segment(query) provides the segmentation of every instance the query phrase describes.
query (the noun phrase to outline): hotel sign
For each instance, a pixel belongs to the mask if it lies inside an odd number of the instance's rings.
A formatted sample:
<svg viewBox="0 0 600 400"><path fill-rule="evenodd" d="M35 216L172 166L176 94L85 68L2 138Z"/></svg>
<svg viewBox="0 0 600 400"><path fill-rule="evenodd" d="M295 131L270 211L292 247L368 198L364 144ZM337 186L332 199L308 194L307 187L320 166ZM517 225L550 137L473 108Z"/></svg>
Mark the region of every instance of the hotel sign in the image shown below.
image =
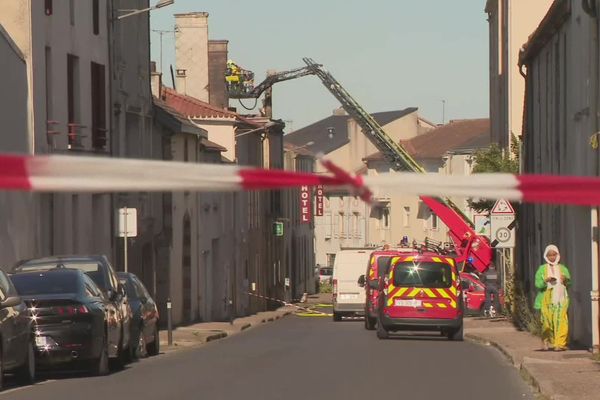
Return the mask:
<svg viewBox="0 0 600 400"><path fill-rule="evenodd" d="M312 203L310 187L306 186L302 186L300 192L300 223L310 223L312 218L311 207L311 201Z"/></svg>
<svg viewBox="0 0 600 400"><path fill-rule="evenodd" d="M315 215L318 216L323 216L324 214L324 190L323 185L318 185L316 189Z"/></svg>

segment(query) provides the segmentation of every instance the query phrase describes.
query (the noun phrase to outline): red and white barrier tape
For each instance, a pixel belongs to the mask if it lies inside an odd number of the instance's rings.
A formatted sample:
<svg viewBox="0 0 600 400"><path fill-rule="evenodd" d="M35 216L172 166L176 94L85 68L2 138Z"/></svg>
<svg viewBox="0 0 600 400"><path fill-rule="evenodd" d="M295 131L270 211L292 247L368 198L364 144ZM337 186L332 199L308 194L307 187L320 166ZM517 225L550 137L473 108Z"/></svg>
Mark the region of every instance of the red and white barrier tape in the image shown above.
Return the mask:
<svg viewBox="0 0 600 400"><path fill-rule="evenodd" d="M600 205L600 177L588 177L539 175L481 174L466 176L450 176L434 174L406 173L394 173L360 177L353 176L327 160L321 161L332 175L322 175L275 170L266 170L227 165L77 156L34 156L0 155L0 190L13 190L43 192L202 191L214 192L263 189L276 189L306 186L327 185L347 188L367 202L371 199L372 191L399 192L405 195L446 196L458 196L496 199L503 198L516 201L581 205Z"/></svg>
<svg viewBox="0 0 600 400"><path fill-rule="evenodd" d="M247 292L248 295L255 297L272 301L280 303L286 306L290 306L306 312L309 313L319 314L322 315L329 316L329 314L318 311L304 307L299 306L295 304L291 303L278 299L270 297L260 295L249 292Z"/></svg>

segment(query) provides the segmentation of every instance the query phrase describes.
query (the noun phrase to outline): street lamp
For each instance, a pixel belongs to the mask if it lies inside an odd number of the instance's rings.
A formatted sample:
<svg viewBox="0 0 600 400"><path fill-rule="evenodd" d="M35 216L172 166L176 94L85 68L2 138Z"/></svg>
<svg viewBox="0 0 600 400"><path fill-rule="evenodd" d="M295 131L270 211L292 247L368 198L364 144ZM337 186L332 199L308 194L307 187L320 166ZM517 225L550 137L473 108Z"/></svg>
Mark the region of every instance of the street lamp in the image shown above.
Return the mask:
<svg viewBox="0 0 600 400"><path fill-rule="evenodd" d="M174 4L175 0L159 0L156 4L156 5L148 8L142 9L122 9L117 11L120 12L126 12L126 14L121 15L116 18L120 20L127 17L139 14L157 9L168 6Z"/></svg>

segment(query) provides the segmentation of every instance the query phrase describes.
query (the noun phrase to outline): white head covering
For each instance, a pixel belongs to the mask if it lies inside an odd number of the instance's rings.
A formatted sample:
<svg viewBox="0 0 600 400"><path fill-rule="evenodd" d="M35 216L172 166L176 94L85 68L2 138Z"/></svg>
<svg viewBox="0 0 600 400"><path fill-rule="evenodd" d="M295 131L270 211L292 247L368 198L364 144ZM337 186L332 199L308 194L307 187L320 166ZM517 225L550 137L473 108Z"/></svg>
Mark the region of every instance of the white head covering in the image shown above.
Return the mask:
<svg viewBox="0 0 600 400"><path fill-rule="evenodd" d="M556 245L550 244L545 249L544 254L544 258L546 262L550 265L554 265L553 266L558 264L560 260L560 252L557 246ZM556 253L557 254L556 258L554 262L549 261L548 257L548 253L552 252L551 251Z"/></svg>
<svg viewBox="0 0 600 400"><path fill-rule="evenodd" d="M552 304L561 304L567 297L567 293L566 288L561 279L562 273L559 263L560 259L560 253L558 247L552 244L547 246L544 252L544 258L547 263L546 277L552 277L556 279L554 282L547 282L547 289L553 289L552 296ZM556 258L552 263L548 258L548 252L554 252L557 254Z"/></svg>

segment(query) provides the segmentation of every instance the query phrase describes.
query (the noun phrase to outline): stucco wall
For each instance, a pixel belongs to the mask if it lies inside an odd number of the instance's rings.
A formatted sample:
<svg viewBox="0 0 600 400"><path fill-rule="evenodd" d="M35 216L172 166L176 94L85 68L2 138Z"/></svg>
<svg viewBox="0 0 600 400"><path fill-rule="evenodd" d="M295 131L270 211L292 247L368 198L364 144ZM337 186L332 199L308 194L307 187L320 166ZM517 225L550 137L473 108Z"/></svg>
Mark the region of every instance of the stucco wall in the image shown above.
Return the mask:
<svg viewBox="0 0 600 400"><path fill-rule="evenodd" d="M28 136L28 96L27 67L22 53L3 28L0 26L0 80L0 85L3 89L4 96L0 96L0 124L3 128L3 132L0 136L0 152L29 153ZM5 192L0 192L0 268L8 270L16 260L32 256L35 252L35 220L35 203L33 194Z"/></svg>

